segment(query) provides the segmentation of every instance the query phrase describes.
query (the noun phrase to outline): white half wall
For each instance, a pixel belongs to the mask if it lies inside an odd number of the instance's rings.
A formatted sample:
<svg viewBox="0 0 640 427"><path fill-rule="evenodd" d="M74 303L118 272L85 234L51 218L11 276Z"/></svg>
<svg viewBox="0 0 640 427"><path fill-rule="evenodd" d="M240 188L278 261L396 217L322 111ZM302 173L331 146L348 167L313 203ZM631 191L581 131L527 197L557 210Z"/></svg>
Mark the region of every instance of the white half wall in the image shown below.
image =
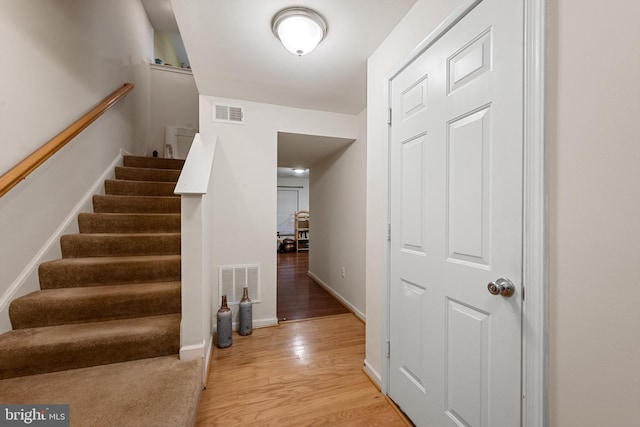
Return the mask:
<svg viewBox="0 0 640 427"><path fill-rule="evenodd" d="M213 214L210 219L214 238L212 263L217 267L223 265L261 264L261 302L253 306L254 324L267 325L277 324L276 303L276 256L277 166L277 132L285 132L356 139L358 135L358 120L357 116L308 110L237 100L224 99L200 95L200 132L204 139L213 133L219 137L213 169L213 187L209 189L213 195ZM212 122L212 107L214 102L244 107L245 125ZM214 276L211 284L212 288L213 308L219 307L218 278Z"/></svg>
<svg viewBox="0 0 640 427"><path fill-rule="evenodd" d="M331 290L364 320L366 310L365 301L366 290L365 285L366 167L367 138L366 134L366 108L358 115L359 139L310 168L310 205L311 209L309 267L312 277Z"/></svg>
<svg viewBox="0 0 640 427"><path fill-rule="evenodd" d="M39 1L3 0L0 9L0 67L2 71L0 82L0 139L3 148L0 157L0 174L4 173L92 108L106 96L127 82L135 83L134 90L27 178L0 199L0 295L5 295L8 289L19 287L18 296L37 289L37 285L23 287L18 283L70 213L123 149L129 153L140 154L146 151L149 127L149 60L153 53L153 31L140 2L120 0L106 2L99 0ZM4 310L0 322L0 333L10 327ZM50 251L45 256L59 257Z"/></svg>

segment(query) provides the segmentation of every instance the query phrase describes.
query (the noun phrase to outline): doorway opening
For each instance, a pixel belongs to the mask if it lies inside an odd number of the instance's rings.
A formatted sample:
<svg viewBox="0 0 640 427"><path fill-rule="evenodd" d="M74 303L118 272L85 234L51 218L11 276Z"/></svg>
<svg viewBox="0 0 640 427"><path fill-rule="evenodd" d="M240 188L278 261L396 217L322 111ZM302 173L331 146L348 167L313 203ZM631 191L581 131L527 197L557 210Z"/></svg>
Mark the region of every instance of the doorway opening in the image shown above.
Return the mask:
<svg viewBox="0 0 640 427"><path fill-rule="evenodd" d="M328 225L322 223L324 202L310 198L313 174L312 170L313 166L324 161L331 162L330 157L352 143L352 139L278 132L277 195L277 317L280 322L325 316L351 312L346 307L310 276L310 264L322 262L325 249L322 245L314 252L314 232L322 233L322 227ZM319 243L323 237L319 235L315 238ZM315 213L312 205L315 201L317 208Z"/></svg>

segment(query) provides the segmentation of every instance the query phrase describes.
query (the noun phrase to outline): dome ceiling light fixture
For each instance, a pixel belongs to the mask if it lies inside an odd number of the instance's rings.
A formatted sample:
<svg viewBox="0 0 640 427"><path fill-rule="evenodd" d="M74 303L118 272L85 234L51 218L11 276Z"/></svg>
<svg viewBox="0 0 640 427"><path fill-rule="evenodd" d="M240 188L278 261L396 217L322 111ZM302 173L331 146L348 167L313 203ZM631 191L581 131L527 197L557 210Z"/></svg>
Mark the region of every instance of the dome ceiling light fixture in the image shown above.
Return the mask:
<svg viewBox="0 0 640 427"><path fill-rule="evenodd" d="M280 11L273 17L272 24L272 30L274 34L282 43L287 50L296 55L301 56L308 54L324 39L327 33L327 24L325 19L319 14L311 9L303 7L290 7Z"/></svg>

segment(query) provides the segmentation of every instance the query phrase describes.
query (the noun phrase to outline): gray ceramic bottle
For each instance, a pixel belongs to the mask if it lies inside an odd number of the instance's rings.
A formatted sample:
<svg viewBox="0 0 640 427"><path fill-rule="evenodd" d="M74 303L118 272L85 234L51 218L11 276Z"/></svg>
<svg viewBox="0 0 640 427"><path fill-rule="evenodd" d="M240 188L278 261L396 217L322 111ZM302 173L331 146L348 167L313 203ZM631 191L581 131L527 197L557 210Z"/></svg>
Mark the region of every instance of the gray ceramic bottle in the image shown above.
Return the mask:
<svg viewBox="0 0 640 427"><path fill-rule="evenodd" d="M227 296L222 294L222 304L217 313L217 348L226 348L232 345L232 312L227 303Z"/></svg>
<svg viewBox="0 0 640 427"><path fill-rule="evenodd" d="M244 336L250 335L252 332L252 302L249 298L248 293L248 288L244 287L243 291L243 295L242 299L239 304L239 335Z"/></svg>

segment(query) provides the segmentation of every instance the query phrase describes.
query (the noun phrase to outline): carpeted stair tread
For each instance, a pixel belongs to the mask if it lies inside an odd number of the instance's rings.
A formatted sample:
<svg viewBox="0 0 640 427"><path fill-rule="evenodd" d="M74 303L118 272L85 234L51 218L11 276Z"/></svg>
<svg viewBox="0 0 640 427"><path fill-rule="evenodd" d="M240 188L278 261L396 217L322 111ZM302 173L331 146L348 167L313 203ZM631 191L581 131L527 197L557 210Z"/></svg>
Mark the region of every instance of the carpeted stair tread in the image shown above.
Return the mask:
<svg viewBox="0 0 640 427"><path fill-rule="evenodd" d="M94 213L181 213L181 199L174 197L144 196L105 195L104 195L93 195L93 203Z"/></svg>
<svg viewBox="0 0 640 427"><path fill-rule="evenodd" d="M146 157L136 156L124 156L123 161L123 165L126 167L149 168L182 170L186 160L178 159Z"/></svg>
<svg viewBox="0 0 640 427"><path fill-rule="evenodd" d="M114 363L138 359L162 356L178 353L180 342L180 314L169 315L45 327L14 330L0 336L0 379Z"/></svg>
<svg viewBox="0 0 640 427"><path fill-rule="evenodd" d="M40 290L13 300L9 307L9 315L14 329L0 336L0 379L44 373L177 354L180 342L181 294L181 200L173 192L185 161L181 160L125 156L122 167L116 167L115 179L105 180L105 195L94 195L93 200L94 213L79 213L78 224L80 233L62 236L60 240L62 259L44 262L39 265Z"/></svg>
<svg viewBox="0 0 640 427"><path fill-rule="evenodd" d="M181 284L178 280L173 282L145 283L136 284L54 289L36 291L12 301L9 308L9 314L14 329L32 328L67 324L93 322L120 319L180 313L181 302Z"/></svg>
<svg viewBox="0 0 640 427"><path fill-rule="evenodd" d="M175 182L138 181L126 180L105 180L105 194L114 195L127 195L150 196L181 197L174 194L175 186Z"/></svg>
<svg viewBox="0 0 640 427"><path fill-rule="evenodd" d="M105 213L80 213L78 216L79 233L125 233L170 232L180 232L181 228L181 219L180 214L127 214Z"/></svg>
<svg viewBox="0 0 640 427"><path fill-rule="evenodd" d="M181 172L180 170L147 168L123 167L115 167L115 176L117 180L149 181L168 182L177 182L178 179Z"/></svg>
<svg viewBox="0 0 640 427"><path fill-rule="evenodd" d="M60 288L93 286L147 282L180 281L181 255L155 255L150 256L99 257L77 258L69 258L59 259L42 263L39 267L39 274L41 289L56 289Z"/></svg>
<svg viewBox="0 0 640 427"><path fill-rule="evenodd" d="M69 403L70 411L70 427L107 427L111 426L126 427L195 426L198 402L202 389L202 378L203 366L202 359L182 360L176 355L165 356L44 374L0 380L0 402L5 404L46 403ZM35 422L29 425L33 427L46 423Z"/></svg>
<svg viewBox="0 0 640 427"><path fill-rule="evenodd" d="M181 233L78 233L80 234L65 235L61 237L62 258L68 258L115 256L158 255L179 255L181 247Z"/></svg>

